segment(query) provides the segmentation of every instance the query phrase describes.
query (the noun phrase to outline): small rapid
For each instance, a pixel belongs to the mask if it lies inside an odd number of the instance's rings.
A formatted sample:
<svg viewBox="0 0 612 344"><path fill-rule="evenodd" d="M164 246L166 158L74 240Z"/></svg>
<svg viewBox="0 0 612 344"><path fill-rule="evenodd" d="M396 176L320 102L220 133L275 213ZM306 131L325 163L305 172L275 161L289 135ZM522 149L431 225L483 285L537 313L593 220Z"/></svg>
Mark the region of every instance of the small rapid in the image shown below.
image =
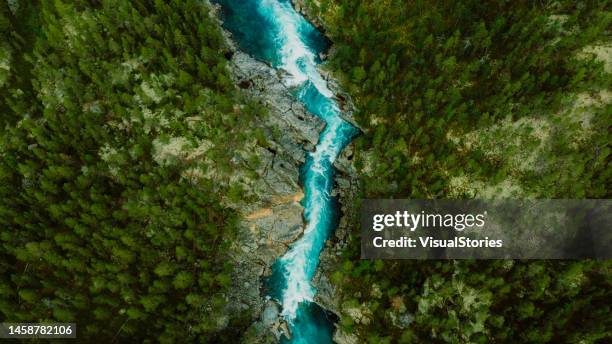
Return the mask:
<svg viewBox="0 0 612 344"><path fill-rule="evenodd" d="M332 195L335 171L333 164L338 155L357 133L357 129L341 118L340 110L332 92L316 66L321 62L318 56L326 48L328 43L323 35L294 9L289 0L219 0L223 10L224 25L233 35L242 49L254 56L288 72L287 86L294 90L294 96L301 101L310 112L325 121L326 125L313 152L306 152L306 161L301 168L300 177L304 190L303 204L306 227L302 237L291 245L288 251L273 264L271 277L267 280L269 295L282 303L282 315L289 325L292 335L289 343L332 343L333 324L327 317L327 313L314 302L316 290L311 283L319 263L319 257L326 241L338 224L338 202Z"/></svg>

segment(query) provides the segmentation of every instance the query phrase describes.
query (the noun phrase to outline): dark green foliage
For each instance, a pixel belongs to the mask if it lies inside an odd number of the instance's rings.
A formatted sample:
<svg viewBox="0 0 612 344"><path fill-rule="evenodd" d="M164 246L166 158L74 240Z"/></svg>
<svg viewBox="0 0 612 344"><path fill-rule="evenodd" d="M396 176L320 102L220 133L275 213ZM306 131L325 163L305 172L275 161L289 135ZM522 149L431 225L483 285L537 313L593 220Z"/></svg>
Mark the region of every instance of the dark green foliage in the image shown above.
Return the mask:
<svg viewBox="0 0 612 344"><path fill-rule="evenodd" d="M37 1L21 1L14 14L7 1L3 0L0 4L0 66L0 114L0 127L4 128L5 124L12 124L17 120L16 113L26 113L32 110L29 100L35 97L31 83L31 64L26 54L31 52L38 29L37 25L39 5Z"/></svg>
<svg viewBox="0 0 612 344"><path fill-rule="evenodd" d="M227 331L218 336L229 320L236 331L243 326L224 314L231 267L226 254L236 227L237 215L220 203L227 187L214 177L200 177L213 168L230 170L233 151L251 135L250 122L261 110L246 101L233 86L225 65L223 37L205 5L196 0L154 1L103 1L43 1L41 6L19 1L32 14L15 26L1 18L3 31L8 30L15 68L1 89L4 132L0 146L0 318L4 321L76 321L79 325L79 338L85 341L106 342L128 338L135 343L146 339L163 342L218 341L231 337ZM221 142L220 147L210 146L203 157L192 158L181 151L206 142ZM188 171L200 171L198 178L190 178Z"/></svg>
<svg viewBox="0 0 612 344"><path fill-rule="evenodd" d="M588 1L577 4L573 1L541 2L508 1L494 2L472 1L380 1L319 1L320 7L311 4L311 12L323 18L327 31L335 43L329 66L342 80L346 90L356 97L358 111L355 118L367 133L357 141L358 163L364 168L365 189L369 197L390 195L418 198L448 197L448 179L464 174L493 183L516 174L506 161L486 159L478 149L462 149L461 143L453 140L473 131L486 129L506 118L515 121L525 117L550 118L550 114L563 110L573 93L595 91L609 80L602 72L601 63L576 57L581 48L591 44L605 44L612 18L609 6L605 1ZM569 148L572 138L564 138L567 142L552 140L557 146L543 158L552 162L537 173L523 173L516 177L527 193L556 197L605 197L607 193L601 187L610 177L605 164L596 162L601 158L604 142L609 142L610 108L596 117L595 145L587 143L576 148ZM494 137L497 141L509 140L503 132ZM502 155L512 155L517 152L507 151Z"/></svg>
<svg viewBox="0 0 612 344"><path fill-rule="evenodd" d="M610 196L609 154L611 110L609 100L609 72L604 72L603 63L583 53L585 47L610 44L611 7L609 1L376 1L322 0L306 2L308 14L320 21L335 44L327 66L338 77L357 105L356 120L366 133L356 141L356 164L361 173L365 198L524 197L557 198L604 198ZM610 305L612 283L609 262L591 261L560 262L480 261L359 261L359 237L355 237L331 278L343 291L341 328L347 333L358 333L365 342L374 343L595 343L612 340ZM589 134L583 136L582 112L576 110L576 95L596 99L597 106L584 106L592 120ZM361 309L370 322L354 319L354 309ZM412 314L408 324L398 326L400 315ZM460 189L455 183L465 181Z"/></svg>

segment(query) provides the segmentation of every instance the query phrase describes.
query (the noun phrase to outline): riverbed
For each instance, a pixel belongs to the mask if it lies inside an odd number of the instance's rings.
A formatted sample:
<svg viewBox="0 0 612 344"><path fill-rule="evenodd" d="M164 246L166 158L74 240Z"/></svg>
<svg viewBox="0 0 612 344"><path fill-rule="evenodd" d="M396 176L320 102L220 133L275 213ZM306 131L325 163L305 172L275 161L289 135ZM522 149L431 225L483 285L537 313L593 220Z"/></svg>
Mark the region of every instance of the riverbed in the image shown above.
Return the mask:
<svg viewBox="0 0 612 344"><path fill-rule="evenodd" d="M306 160L300 170L300 178L305 197L300 201L304 207L304 218L306 225L302 237L290 245L286 254L278 258L272 267L273 272L267 283L268 296L277 300L282 306L281 315L289 325L292 339L283 338L284 343L332 343L334 324L328 313L313 302L316 291L312 283L325 242L337 227L339 214L337 200L332 195L335 172L333 163L342 150L359 131L343 119L336 99L317 67L321 62L319 55L328 48L329 42L317 29L295 10L289 0L219 0L222 10L224 26L230 32L240 48L257 59L287 72L287 77L283 81L295 97L305 105L306 109L324 121L326 125L320 134L318 142L313 152L305 151Z"/></svg>

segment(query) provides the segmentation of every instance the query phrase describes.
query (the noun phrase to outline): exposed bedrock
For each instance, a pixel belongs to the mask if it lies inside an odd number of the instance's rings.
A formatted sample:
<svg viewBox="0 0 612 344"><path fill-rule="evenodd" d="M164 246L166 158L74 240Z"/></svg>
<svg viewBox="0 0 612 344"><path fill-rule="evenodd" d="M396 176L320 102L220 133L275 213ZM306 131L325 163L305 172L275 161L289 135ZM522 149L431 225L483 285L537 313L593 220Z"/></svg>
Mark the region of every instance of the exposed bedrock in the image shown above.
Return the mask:
<svg viewBox="0 0 612 344"><path fill-rule="evenodd" d="M299 168L305 160L305 150L312 150L318 141L319 134L325 123L309 113L290 93L284 82L286 75L282 70L277 70L236 49L229 33L225 32L229 44L233 52L227 55L232 76L236 84L248 95L268 109L268 116L259 120L255 125L263 129L267 143L266 148L258 146L253 148L260 162L257 175L246 188L253 194L250 200L231 205L241 213L243 217L236 242L231 253L235 266L233 278L233 293L228 296L230 314L248 313L254 322L244 337L242 342L255 343L276 343L287 327L279 317L276 304L264 297L263 284L265 277L269 275L272 263L286 252L288 246L302 235L304 227L303 208L299 202L304 197L299 181Z"/></svg>
<svg viewBox="0 0 612 344"><path fill-rule="evenodd" d="M300 101L294 98L284 81L288 74L254 58L236 48L229 32L224 31L227 42L231 49L226 55L234 82L247 94L268 109L268 116L259 120L255 125L263 129L267 143L266 148L255 145L248 150L255 153L261 162L256 171L257 177L251 179L246 187L252 197L245 197L245 201L229 205L238 210L243 217L236 242L230 252L235 265L232 292L228 297L228 313L233 315L246 313L254 320L242 341L246 343L275 343L286 331L286 325L279 316L278 306L274 301L266 299L263 284L265 277L269 275L272 263L286 252L289 245L301 236L304 228L303 208L299 202L304 195L299 182L299 168L305 160L305 151L313 150L325 123L308 112ZM336 291L328 278L332 264L345 245L354 217L353 200L357 195L358 184L353 162L353 145L349 145L334 163L337 170L334 193L340 197L342 215L339 228L329 240L321 257L321 265L313 283L319 292L316 301L325 308L337 313L338 309L334 302ZM343 94L335 81L325 74L331 89L336 93L343 110L343 116L352 122L352 101Z"/></svg>

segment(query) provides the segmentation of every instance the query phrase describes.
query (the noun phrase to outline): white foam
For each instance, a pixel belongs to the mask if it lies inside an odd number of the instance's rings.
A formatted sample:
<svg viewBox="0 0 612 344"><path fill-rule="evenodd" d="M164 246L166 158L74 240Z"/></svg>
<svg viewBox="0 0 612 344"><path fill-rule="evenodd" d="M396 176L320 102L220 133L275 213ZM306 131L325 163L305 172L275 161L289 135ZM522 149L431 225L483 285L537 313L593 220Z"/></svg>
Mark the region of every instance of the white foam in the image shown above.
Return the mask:
<svg viewBox="0 0 612 344"><path fill-rule="evenodd" d="M292 86L297 86L301 85L309 79L323 96L330 98L333 94L316 68L316 56L306 45L302 40L299 27L300 23L303 19L291 6L289 1L280 3L276 0L262 0L258 8L261 14L277 23L277 27L281 28L276 38L278 43L281 48L281 58L282 68L289 72L292 77L290 80Z"/></svg>
<svg viewBox="0 0 612 344"><path fill-rule="evenodd" d="M342 148L341 143L337 142L339 133L344 122L339 115L339 110L332 98L333 94L316 68L316 56L302 40L300 29L309 29L303 26L304 20L291 6L290 1L282 2L275 0L261 0L258 9L263 16L276 23L278 30L276 40L280 47L281 57L281 68L285 69L291 76L289 81L291 86L301 86L309 80L319 93L330 100L323 112L322 117L327 123L314 152L310 153L312 162L305 181L306 194L307 224L303 235L278 262L284 267L286 284L282 297L283 305L282 315L290 322L294 319L300 302L313 302L316 291L310 283L319 260L318 256L325 243L327 231L321 224L327 220L331 198L327 189L332 182L326 166L331 166ZM321 188L316 185L319 178L325 178L325 187Z"/></svg>

